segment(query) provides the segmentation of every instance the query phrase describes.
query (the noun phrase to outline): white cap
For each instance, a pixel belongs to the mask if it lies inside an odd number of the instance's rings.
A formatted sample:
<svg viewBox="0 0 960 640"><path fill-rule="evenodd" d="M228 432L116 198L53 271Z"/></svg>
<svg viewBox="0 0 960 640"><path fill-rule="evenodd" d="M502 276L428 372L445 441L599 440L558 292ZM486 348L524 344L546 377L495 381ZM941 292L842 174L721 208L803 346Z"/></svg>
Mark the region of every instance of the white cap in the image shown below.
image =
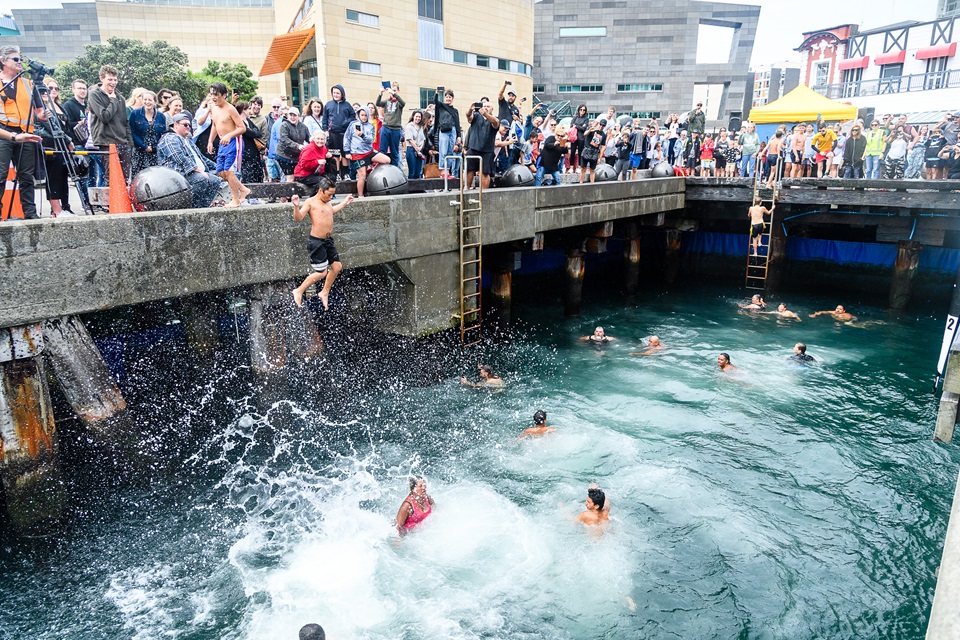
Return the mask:
<svg viewBox="0 0 960 640"><path fill-rule="evenodd" d="M288 108L287 115L300 115L300 110L296 107L292 106Z"/></svg>

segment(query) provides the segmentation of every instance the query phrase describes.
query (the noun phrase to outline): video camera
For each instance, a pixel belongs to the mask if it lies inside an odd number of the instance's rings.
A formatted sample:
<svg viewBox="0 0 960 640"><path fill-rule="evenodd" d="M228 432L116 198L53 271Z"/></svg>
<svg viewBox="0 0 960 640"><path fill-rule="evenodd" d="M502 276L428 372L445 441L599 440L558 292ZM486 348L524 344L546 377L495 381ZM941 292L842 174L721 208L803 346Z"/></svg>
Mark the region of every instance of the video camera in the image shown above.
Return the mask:
<svg viewBox="0 0 960 640"><path fill-rule="evenodd" d="M54 69L43 64L35 60L26 58L23 58L26 67L35 85L43 92L46 89L43 86L43 80L46 75L51 75L54 73Z"/></svg>

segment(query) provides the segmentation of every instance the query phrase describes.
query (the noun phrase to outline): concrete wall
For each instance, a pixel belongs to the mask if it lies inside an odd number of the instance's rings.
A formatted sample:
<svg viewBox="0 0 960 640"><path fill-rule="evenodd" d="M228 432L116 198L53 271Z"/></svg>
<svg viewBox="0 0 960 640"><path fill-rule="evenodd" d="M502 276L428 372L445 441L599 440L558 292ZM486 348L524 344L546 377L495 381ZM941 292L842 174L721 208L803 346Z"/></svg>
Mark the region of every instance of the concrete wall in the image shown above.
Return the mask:
<svg viewBox="0 0 960 640"><path fill-rule="evenodd" d="M0 224L0 246L4 247L0 273L0 299L0 327L21 325L34 321L251 284L303 277L309 268L304 248L309 225L293 223L291 205L262 205L233 210L215 209L171 212L89 216L57 220L26 221ZM684 180L668 179L562 187L495 190L484 192L484 244L530 239L535 233L684 208ZM456 281L447 274L419 275L428 261L402 262L457 251L457 208L450 204L459 194L447 193L371 198L356 201L336 217L335 236L344 266L350 268L389 263L407 264L412 285ZM421 318L449 317L445 310L423 308ZM410 333L424 332L426 320L410 323ZM450 262L448 258L434 261L438 266Z"/></svg>

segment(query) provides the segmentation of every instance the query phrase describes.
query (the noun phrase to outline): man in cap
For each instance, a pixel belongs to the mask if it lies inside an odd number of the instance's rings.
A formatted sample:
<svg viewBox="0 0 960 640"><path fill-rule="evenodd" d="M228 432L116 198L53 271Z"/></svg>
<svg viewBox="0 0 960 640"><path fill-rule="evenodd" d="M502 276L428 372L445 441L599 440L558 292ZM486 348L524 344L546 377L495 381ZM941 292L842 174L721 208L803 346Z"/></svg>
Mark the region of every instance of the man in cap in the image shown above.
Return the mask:
<svg viewBox="0 0 960 640"><path fill-rule="evenodd" d="M185 177L193 192L193 208L208 208L220 190L224 181L212 172L214 165L210 160L202 155L191 137L190 117L185 113L180 113L172 117L171 125L172 131L163 135L157 147L159 165L172 169Z"/></svg>
<svg viewBox="0 0 960 640"><path fill-rule="evenodd" d="M517 141L510 122L503 118L500 122L500 128L496 135L495 144L495 159L494 164L497 173L501 173L507 169L511 163L511 149Z"/></svg>
<svg viewBox="0 0 960 640"><path fill-rule="evenodd" d="M703 110L703 105L702 101L698 101L694 109L689 112L687 118L687 129L689 133L698 133L702 137L705 131L705 114Z"/></svg>
<svg viewBox="0 0 960 640"><path fill-rule="evenodd" d="M516 106L517 94L515 90L511 85L511 81L505 80L498 94L498 119L513 122L515 118L518 119L520 114L518 106Z"/></svg>

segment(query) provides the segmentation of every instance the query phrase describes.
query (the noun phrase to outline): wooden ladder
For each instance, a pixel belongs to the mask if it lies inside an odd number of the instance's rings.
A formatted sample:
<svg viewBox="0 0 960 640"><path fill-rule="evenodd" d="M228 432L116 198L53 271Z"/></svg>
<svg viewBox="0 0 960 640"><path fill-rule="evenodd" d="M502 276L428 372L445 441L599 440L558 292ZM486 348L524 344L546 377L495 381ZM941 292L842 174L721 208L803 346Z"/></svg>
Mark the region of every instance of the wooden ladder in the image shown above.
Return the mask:
<svg viewBox="0 0 960 640"><path fill-rule="evenodd" d="M481 303L482 289L482 206L483 185L481 177L478 192L467 194L468 187L466 177L468 160L476 160L478 167L483 160L478 156L465 156L461 162L461 168L459 202L455 201L450 202L459 207L459 263L460 297L459 313L454 316L459 319L461 342L464 347L479 344L482 340L482 307Z"/></svg>
<svg viewBox="0 0 960 640"><path fill-rule="evenodd" d="M774 215L771 213L769 225L765 227L764 231L760 236L760 243L756 255L751 255L752 247L752 238L748 238L748 245L745 284L745 288L752 290L764 291L769 270L770 239L774 223ZM774 182L773 193L771 200L772 206L778 199L782 176L782 162L777 164L774 170L777 171L777 178ZM762 180L759 169L755 171L752 204L757 201L761 191Z"/></svg>

